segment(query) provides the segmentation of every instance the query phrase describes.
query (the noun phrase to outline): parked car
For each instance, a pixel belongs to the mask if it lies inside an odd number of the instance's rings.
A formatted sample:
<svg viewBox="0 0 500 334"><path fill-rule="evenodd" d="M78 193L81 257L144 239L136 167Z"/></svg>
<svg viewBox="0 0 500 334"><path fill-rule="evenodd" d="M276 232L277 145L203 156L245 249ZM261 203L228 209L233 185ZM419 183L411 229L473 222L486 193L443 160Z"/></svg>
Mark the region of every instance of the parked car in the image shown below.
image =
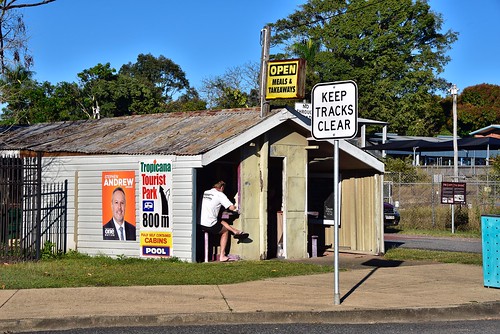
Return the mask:
<svg viewBox="0 0 500 334"><path fill-rule="evenodd" d="M396 207L392 204L387 202L384 202L384 227L392 226L396 226L399 224L400 220L400 214Z"/></svg>

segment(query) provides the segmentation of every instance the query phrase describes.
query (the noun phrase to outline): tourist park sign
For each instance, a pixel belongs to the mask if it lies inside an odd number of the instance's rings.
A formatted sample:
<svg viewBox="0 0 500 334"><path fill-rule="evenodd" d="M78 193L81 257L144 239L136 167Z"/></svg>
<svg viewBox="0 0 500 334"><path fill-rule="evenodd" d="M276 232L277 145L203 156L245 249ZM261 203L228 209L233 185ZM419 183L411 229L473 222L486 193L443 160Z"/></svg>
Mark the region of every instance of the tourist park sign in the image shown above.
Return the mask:
<svg viewBox="0 0 500 334"><path fill-rule="evenodd" d="M336 82L322 83L315 85L312 91L312 136L316 139L347 139L355 137L357 133L358 124L358 94L356 82L350 81L340 81Z"/></svg>

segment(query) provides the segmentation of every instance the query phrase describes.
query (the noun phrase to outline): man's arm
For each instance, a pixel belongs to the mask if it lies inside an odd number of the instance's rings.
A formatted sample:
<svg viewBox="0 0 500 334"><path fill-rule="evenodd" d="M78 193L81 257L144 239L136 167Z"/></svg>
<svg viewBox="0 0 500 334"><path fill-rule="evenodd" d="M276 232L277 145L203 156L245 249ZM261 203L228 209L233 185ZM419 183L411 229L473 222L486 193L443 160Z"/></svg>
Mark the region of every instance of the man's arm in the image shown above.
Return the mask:
<svg viewBox="0 0 500 334"><path fill-rule="evenodd" d="M220 192L220 202L222 205L226 210L235 211L237 210L237 208L227 197L223 192Z"/></svg>

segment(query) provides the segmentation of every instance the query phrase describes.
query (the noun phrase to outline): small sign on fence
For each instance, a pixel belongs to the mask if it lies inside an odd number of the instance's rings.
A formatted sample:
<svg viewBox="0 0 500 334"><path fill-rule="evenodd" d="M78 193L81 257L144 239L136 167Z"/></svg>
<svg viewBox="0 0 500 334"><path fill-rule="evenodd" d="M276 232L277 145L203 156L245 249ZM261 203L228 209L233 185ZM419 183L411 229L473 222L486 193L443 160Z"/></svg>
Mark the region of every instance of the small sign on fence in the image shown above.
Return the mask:
<svg viewBox="0 0 500 334"><path fill-rule="evenodd" d="M441 204L466 204L466 182L441 182Z"/></svg>

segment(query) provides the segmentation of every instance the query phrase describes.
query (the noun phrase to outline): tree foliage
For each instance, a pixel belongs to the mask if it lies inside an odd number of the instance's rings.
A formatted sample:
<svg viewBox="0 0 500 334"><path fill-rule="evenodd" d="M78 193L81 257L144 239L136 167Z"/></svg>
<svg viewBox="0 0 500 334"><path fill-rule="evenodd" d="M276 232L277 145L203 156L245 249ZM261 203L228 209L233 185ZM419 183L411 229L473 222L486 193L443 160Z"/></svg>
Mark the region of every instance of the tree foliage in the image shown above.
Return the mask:
<svg viewBox="0 0 500 334"><path fill-rule="evenodd" d="M189 88L186 93L182 95L176 101L168 102L165 109L169 112L179 112L192 111L205 110L207 107L207 102L201 99L197 91L193 88Z"/></svg>
<svg viewBox="0 0 500 334"><path fill-rule="evenodd" d="M321 43L318 41L310 38L297 41L284 49L288 52L283 54L281 53L272 56L273 59L280 60L292 58L300 58L306 60L306 98L310 100L310 93L312 88L316 83L321 82L319 74L315 65L317 57L321 50ZM279 101L276 101L272 104L278 105L282 105L283 103Z"/></svg>
<svg viewBox="0 0 500 334"><path fill-rule="evenodd" d="M203 79L201 91L203 99L207 101L208 107L212 109L217 108L234 108L255 106L259 105L259 64L250 62L241 66L237 66L227 69L224 74Z"/></svg>
<svg viewBox="0 0 500 334"><path fill-rule="evenodd" d="M116 74L116 70L108 63L104 64L99 64L78 74L80 81L80 86L83 98L82 104L88 110L92 110L92 115L99 109L99 116L106 117L127 116L125 115L156 113L162 111L162 99L160 90L156 88L152 83L123 74Z"/></svg>
<svg viewBox="0 0 500 334"><path fill-rule="evenodd" d="M169 59L161 55L157 58L150 54L139 54L135 63L129 63L122 66L119 72L120 74L134 78L145 83L150 84L159 89L166 102L170 102L177 93L188 90L190 86L185 74L181 67Z"/></svg>
<svg viewBox="0 0 500 334"><path fill-rule="evenodd" d="M89 117L82 108L81 98L81 92L77 84L71 83L63 82L55 86L48 82L39 83L32 78L33 73L22 66L19 66L14 69L6 68L5 72L0 81L1 97L1 102L6 104L1 119L1 124L30 124L66 120L74 120Z"/></svg>
<svg viewBox="0 0 500 334"><path fill-rule="evenodd" d="M0 0L0 71L3 75L7 66L15 67L21 65L28 69L33 63L33 57L28 53L26 29L22 15L17 9L45 5L56 0L47 0L30 2L28 1L20 2L16 0Z"/></svg>
<svg viewBox="0 0 500 334"><path fill-rule="evenodd" d="M320 45L319 49L307 62L317 76L318 82L326 82L342 80L355 80L359 89L359 113L361 117L389 121L393 131L403 134L431 134L418 131L435 128L435 117L438 112L433 95L449 85L438 76L449 59L445 54L458 35L450 30L441 34L442 19L440 15L431 11L426 0L390 0L376 1L354 0L310 0L297 11L273 24L275 33L274 42L285 45L290 54L297 53L297 44L306 41L314 41ZM305 90L310 91L310 86Z"/></svg>
<svg viewBox="0 0 500 334"><path fill-rule="evenodd" d="M422 181L429 177L426 172L416 168L414 164L413 158L411 156L407 156L403 158L395 158L387 157L385 160L385 170L388 175L388 179L393 181L402 182L411 182Z"/></svg>
<svg viewBox="0 0 500 334"><path fill-rule="evenodd" d="M491 164L493 172L493 175L496 180L500 180L500 155L497 155L497 156L491 159Z"/></svg>
<svg viewBox="0 0 500 334"><path fill-rule="evenodd" d="M150 55L139 55L137 63L130 63L123 66L118 73L109 63L96 65L77 74L79 79L78 83L61 82L54 86L48 82L40 83L32 78L32 72L23 66L18 66L14 69L7 68L0 81L1 102L5 104L1 118L1 122L5 124L29 124L45 122L91 118L110 117L178 111L185 111L205 109L207 103L201 99L195 89L190 87L184 73L179 66L162 56L156 58ZM185 91L174 100L173 95Z"/></svg>
<svg viewBox="0 0 500 334"><path fill-rule="evenodd" d="M482 84L465 88L458 98L457 109L457 113L458 125L462 136L466 135L475 130L494 124L500 123L500 86L488 84Z"/></svg>
<svg viewBox="0 0 500 334"><path fill-rule="evenodd" d="M457 128L459 136L468 136L470 132L474 131L487 126L500 123L500 85L480 84L474 86L466 87L457 97ZM446 122L446 129L451 135L453 128L453 100L451 96L448 96L440 102Z"/></svg>

